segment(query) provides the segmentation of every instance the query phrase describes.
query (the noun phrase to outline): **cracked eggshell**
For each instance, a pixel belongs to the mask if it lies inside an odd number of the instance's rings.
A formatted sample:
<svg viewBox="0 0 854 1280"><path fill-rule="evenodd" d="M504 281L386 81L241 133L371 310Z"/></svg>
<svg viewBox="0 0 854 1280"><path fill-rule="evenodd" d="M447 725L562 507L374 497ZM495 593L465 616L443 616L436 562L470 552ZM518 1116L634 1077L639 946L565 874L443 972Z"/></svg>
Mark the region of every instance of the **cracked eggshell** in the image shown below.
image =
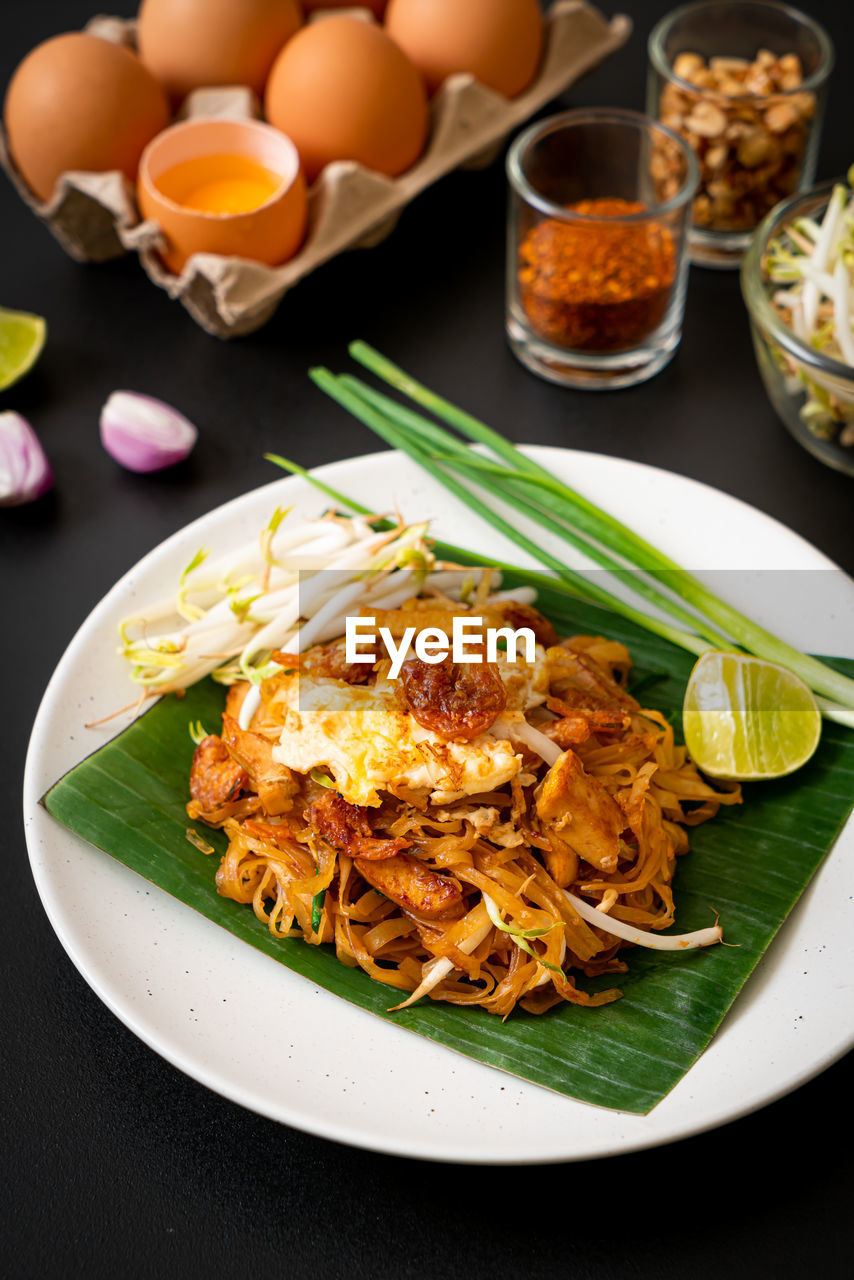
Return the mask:
<svg viewBox="0 0 854 1280"><path fill-rule="evenodd" d="M179 275L190 257L197 253L214 254L275 266L287 261L297 252L305 234L307 215L307 196L297 151L291 140L265 122L200 117L175 124L152 141L141 159L137 195L142 217L157 224L165 240L159 255L170 272ZM160 186L164 174L188 160L221 155L240 156L259 164L280 177L280 185L266 202L242 213L226 214L206 212L174 202Z"/></svg>

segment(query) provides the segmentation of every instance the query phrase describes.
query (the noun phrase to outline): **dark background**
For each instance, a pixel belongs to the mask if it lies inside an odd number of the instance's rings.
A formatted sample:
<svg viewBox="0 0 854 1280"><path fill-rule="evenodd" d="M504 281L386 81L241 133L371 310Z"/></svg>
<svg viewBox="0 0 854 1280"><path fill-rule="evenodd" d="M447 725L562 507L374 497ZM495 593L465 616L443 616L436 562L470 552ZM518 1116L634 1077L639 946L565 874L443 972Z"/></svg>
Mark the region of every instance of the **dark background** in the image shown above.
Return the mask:
<svg viewBox="0 0 854 1280"><path fill-rule="evenodd" d="M208 337L147 281L135 260L89 269L69 260L3 181L0 185L0 304L44 314L51 331L38 369L0 401L32 418L56 468L56 492L31 507L0 512L0 566L3 672L0 801L7 816L3 846L0 1187L1 1271L15 1277L241 1275L449 1276L706 1277L849 1275L854 1178L845 1133L851 1115L852 1065L850 1057L795 1094L729 1127L664 1149L586 1164L512 1170L441 1167L349 1150L257 1118L188 1080L137 1041L97 1000L70 964L44 916L28 871L20 817L21 778L28 733L43 689L71 634L117 577L165 536L225 500L275 477L263 451L279 450L309 466L376 448L374 438L324 400L304 376L310 363L346 364L345 342L360 335L515 438L630 457L704 480L783 520L851 571L851 483L805 454L775 418L758 381L736 275L692 271L683 344L672 366L643 388L598 396L559 390L527 374L510 355L503 338L504 177L499 164L486 172L455 174L417 200L382 247L342 257L300 285L262 333L229 345ZM159 477L136 477L119 470L97 444L97 417L106 396L117 387L146 391L177 404L202 430L190 462ZM830 29L838 55L818 173L820 180L844 172L854 158L851 139L853 37L849 4L811 0L808 7ZM631 1L635 32L629 45L567 96L568 104L644 105L645 35L667 4ZM59 31L81 26L96 7L93 0L2 0L0 84L32 45Z"/></svg>

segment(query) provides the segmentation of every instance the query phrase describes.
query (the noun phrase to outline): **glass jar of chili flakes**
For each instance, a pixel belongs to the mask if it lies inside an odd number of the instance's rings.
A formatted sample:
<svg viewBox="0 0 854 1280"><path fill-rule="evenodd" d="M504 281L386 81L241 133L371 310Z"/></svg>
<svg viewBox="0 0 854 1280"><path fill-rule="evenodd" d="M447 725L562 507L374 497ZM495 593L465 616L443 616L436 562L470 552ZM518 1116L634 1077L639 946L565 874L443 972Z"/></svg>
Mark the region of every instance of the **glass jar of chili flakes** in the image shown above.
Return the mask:
<svg viewBox="0 0 854 1280"><path fill-rule="evenodd" d="M629 386L653 376L670 360L680 340L687 270L685 247L688 217L698 178L696 159L681 138L653 120L632 111L593 109L566 113L531 127L516 140L507 159L510 187L507 329L512 349L528 367L552 381L590 389Z"/></svg>

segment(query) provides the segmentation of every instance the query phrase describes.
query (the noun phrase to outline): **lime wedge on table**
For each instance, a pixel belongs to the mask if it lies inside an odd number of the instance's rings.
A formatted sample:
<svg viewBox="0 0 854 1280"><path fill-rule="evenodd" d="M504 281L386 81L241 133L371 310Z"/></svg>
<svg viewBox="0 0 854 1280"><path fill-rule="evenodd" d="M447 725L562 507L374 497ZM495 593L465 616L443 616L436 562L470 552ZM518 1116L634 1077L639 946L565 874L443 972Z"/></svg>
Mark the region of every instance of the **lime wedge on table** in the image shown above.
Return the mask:
<svg viewBox="0 0 854 1280"><path fill-rule="evenodd" d="M7 388L24 376L33 366L41 353L46 337L46 322L42 317L26 313L0 309L0 390Z"/></svg>
<svg viewBox="0 0 854 1280"><path fill-rule="evenodd" d="M808 761L816 749L821 731L821 715L810 688L790 670L762 659L734 653L710 652L700 657L689 678L683 706L683 723L686 746L698 767L710 776L744 781L776 778L789 774Z"/></svg>

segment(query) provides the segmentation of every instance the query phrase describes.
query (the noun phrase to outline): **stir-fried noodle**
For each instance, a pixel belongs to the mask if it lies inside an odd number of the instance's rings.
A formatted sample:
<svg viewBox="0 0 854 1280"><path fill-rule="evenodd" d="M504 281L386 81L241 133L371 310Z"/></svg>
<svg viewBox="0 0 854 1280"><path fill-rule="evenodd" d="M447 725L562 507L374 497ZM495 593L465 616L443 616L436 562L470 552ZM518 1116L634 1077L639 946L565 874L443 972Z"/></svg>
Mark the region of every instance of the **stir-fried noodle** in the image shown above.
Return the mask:
<svg viewBox="0 0 854 1280"><path fill-rule="evenodd" d="M536 660L456 666L449 659L429 666L411 654L394 682L384 655L374 666L348 664L341 640L317 645L300 654L273 653L274 669L247 704L248 682L230 687L220 735L207 735L196 749L190 781L189 817L224 829L230 843L215 878L220 895L247 904L274 935L334 946L339 960L408 995L479 1006L504 1017L517 1005L539 1014L562 1000L591 1007L616 1000L618 989L587 993L575 980L623 973L632 944L678 949L719 940L719 928L663 939L657 934L674 923L673 877L677 858L688 850L686 828L714 817L720 805L740 802L738 788L713 789L702 779L660 712L642 707L626 690L631 658L622 643L580 634L559 642L551 624L530 606L488 593L488 574L469 606L442 594L411 598L376 619L393 633L449 623L456 614L478 615L487 625L531 626L537 638Z"/></svg>

